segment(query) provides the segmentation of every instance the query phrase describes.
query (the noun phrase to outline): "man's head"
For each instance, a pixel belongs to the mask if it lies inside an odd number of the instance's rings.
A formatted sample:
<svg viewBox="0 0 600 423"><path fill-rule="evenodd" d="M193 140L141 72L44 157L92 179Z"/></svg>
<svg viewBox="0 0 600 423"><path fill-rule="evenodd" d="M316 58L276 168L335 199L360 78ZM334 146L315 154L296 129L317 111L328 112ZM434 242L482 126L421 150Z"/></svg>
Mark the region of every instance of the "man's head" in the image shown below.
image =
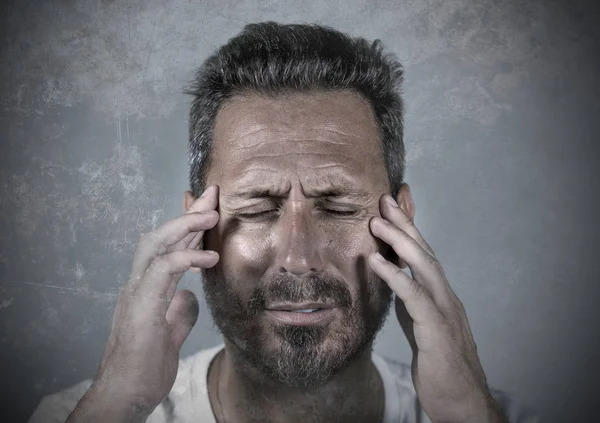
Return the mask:
<svg viewBox="0 0 600 423"><path fill-rule="evenodd" d="M380 44L350 38L330 28L305 25L281 25L271 22L250 25L213 55L199 69L190 93L194 96L190 118L190 179L192 192L186 192L185 203L189 205L207 185L219 185L219 224L204 236L204 248L219 251L221 259L214 268L203 270L205 295L216 324L239 355L262 372L291 386L321 384L369 349L389 310L392 290L366 266L366 256L377 250L391 258L391 253L369 233L369 218L379 215L379 197L388 192L404 203L410 200L409 190L402 183L404 167L401 85L403 67L389 55L384 55ZM295 311L277 311L301 306L312 308L329 307L309 314ZM304 325L292 324L289 320L300 320Z"/></svg>

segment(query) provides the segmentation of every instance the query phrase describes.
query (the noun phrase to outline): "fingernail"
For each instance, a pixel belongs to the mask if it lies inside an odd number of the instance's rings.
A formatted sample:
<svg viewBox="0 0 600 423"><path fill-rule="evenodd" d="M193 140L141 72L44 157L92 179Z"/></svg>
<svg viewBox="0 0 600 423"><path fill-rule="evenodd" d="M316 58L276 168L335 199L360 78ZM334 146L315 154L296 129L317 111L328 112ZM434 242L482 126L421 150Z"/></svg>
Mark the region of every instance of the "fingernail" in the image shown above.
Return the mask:
<svg viewBox="0 0 600 423"><path fill-rule="evenodd" d="M212 189L212 185L208 187L207 187L203 193L202 193L201 197L203 197L207 196L211 189Z"/></svg>
<svg viewBox="0 0 600 423"><path fill-rule="evenodd" d="M393 198L392 196L388 195L386 195L386 200L390 206L395 207L393 208L398 208L398 204L397 203Z"/></svg>
<svg viewBox="0 0 600 423"><path fill-rule="evenodd" d="M378 260L382 262L385 262L385 260L383 256L378 252L376 252L375 257Z"/></svg>

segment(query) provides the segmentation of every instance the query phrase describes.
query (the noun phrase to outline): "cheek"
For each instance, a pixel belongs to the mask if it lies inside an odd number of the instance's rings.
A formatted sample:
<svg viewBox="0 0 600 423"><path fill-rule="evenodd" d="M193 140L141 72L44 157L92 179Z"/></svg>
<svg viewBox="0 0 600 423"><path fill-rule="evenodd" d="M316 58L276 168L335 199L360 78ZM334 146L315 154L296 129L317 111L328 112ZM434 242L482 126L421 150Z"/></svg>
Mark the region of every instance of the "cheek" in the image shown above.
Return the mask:
<svg viewBox="0 0 600 423"><path fill-rule="evenodd" d="M268 240L256 231L241 231L231 234L221 240L221 258L220 263L223 273L228 282L241 286L236 287L242 290L246 287L250 290L254 289L255 281L259 281L268 267L269 254L268 251Z"/></svg>
<svg viewBox="0 0 600 423"><path fill-rule="evenodd" d="M346 277L350 276L352 280L361 280L364 278L367 264L366 263L367 256L379 249L377 240L369 231L367 224L362 224L352 228L347 227L342 230L328 233L328 253L333 265L341 271Z"/></svg>

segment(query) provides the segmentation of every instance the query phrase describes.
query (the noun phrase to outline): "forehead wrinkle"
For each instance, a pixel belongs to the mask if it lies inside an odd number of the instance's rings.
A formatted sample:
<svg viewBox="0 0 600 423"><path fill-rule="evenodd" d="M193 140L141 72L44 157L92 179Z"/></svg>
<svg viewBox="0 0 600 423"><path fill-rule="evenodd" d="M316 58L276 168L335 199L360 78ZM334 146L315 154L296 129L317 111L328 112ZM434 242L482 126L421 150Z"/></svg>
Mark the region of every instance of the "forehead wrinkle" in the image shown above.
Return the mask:
<svg viewBox="0 0 600 423"><path fill-rule="evenodd" d="M243 138L254 135L261 132L268 130L268 129L263 127L259 127L256 129L250 130L250 131L245 133L239 134L235 137L234 136L233 140L237 140Z"/></svg>
<svg viewBox="0 0 600 423"><path fill-rule="evenodd" d="M280 170L276 170L268 168L256 167L251 167L246 169L245 169L240 172L240 175L243 175L247 173L255 171L273 173L280 173Z"/></svg>
<svg viewBox="0 0 600 423"><path fill-rule="evenodd" d="M323 156L330 156L341 157L345 158L349 160L356 160L352 157L338 153L331 152L329 153L309 152L284 152L280 153L270 154L252 155L251 157L247 157L245 161L266 158L270 158L277 157L285 155L301 155L312 156L316 155Z"/></svg>
<svg viewBox="0 0 600 423"><path fill-rule="evenodd" d="M278 169L267 168L261 167L250 167L240 171L237 179L239 183L244 184L246 179L250 180L252 181L249 183L254 184L257 182L251 180L257 178L256 177L250 176L244 176L249 173L256 172L259 176L263 172L267 173L280 174L283 172ZM339 168L343 171L345 167L337 162L336 164L330 164L312 167L311 169L320 169L335 168Z"/></svg>
<svg viewBox="0 0 600 423"><path fill-rule="evenodd" d="M236 146L235 149L252 149L260 145L275 143L280 143L279 136L276 140L269 141L270 135L283 133L288 134L296 132L298 131L287 129L281 129L261 126L257 128L241 134L231 134L234 136L228 141L235 142L250 137L254 136L263 132L266 132L265 139L262 137L256 142L250 145L240 146ZM304 129L302 133L319 132L327 132L342 136L359 140L361 142L368 142L367 140L372 137L373 134L364 134L358 135L344 132L339 130L323 127L316 127L318 128ZM346 145L351 146L353 143L334 140L318 138L304 138L282 137L285 141L302 142L320 142L335 145Z"/></svg>
<svg viewBox="0 0 600 423"><path fill-rule="evenodd" d="M313 170L332 169L340 168L344 171L346 169L345 166L344 166L340 164L325 164L323 165L315 166L310 169ZM363 170L362 166L360 170Z"/></svg>
<svg viewBox="0 0 600 423"><path fill-rule="evenodd" d="M280 144L283 142L308 143L314 142L331 144L334 145L350 146L353 144L346 142L337 142L329 140L324 139L310 138L285 138L285 140L278 139L270 141L260 141L254 144L247 146L238 146L235 148L240 150L247 149L252 149L256 148L256 146L275 143ZM362 140L360 137L355 137L357 138Z"/></svg>
<svg viewBox="0 0 600 423"><path fill-rule="evenodd" d="M371 192L367 190L359 188L354 179L343 171L337 172L329 172L317 176L308 181L301 182L302 189L307 197L344 198L361 201L371 201L373 196ZM248 177L238 180L240 186L231 193L223 193L225 198L234 200L279 197L285 197L291 188L291 184L279 178L275 184L261 177L262 181L258 182L251 177ZM336 167L344 169L341 165L324 166L328 168ZM305 189L302 185L309 185L309 189Z"/></svg>
<svg viewBox="0 0 600 423"><path fill-rule="evenodd" d="M347 133L335 129L322 127L319 127L315 130L330 132L347 137L355 138L360 140L363 141L363 136L355 135L356 134ZM364 134L364 136L368 137L370 135L368 134Z"/></svg>

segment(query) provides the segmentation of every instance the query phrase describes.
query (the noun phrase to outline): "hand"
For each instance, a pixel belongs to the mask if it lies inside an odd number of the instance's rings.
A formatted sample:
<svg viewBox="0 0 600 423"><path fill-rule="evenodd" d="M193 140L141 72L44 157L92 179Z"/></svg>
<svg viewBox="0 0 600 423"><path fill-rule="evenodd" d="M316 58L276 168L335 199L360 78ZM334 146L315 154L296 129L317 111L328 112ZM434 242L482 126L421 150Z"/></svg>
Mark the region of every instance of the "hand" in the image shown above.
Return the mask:
<svg viewBox="0 0 600 423"><path fill-rule="evenodd" d="M100 402L109 408L118 406L136 411L136 417L149 415L171 390L177 374L180 348L197 320L198 312L198 301L192 292L184 290L175 293L177 285L183 274L192 267L209 269L219 261L218 253L198 249L205 230L214 227L220 218L216 210L218 200L217 187L213 186L206 191L206 196L198 198L184 215L171 220L150 233L142 235L135 251L130 278L119 295L108 340L100 366L91 388L86 395L87 403L93 402L97 407L90 407L97 411ZM68 421L78 421L77 416L98 416L86 408ZM124 411L118 420L128 420ZM93 419L80 418L86 422Z"/></svg>
<svg viewBox="0 0 600 423"><path fill-rule="evenodd" d="M376 254L369 255L368 262L371 269L381 277L396 294L396 314L413 351L412 370L413 381L421 406L433 422L505 422L502 413L490 394L485 375L479 359L464 307L448 283L443 270L433 251L423 238L406 211L387 202L393 198L387 194L380 199L381 217L373 217L369 224L373 234L391 246L400 259L397 263L393 263ZM409 267L412 277L403 272L404 262Z"/></svg>

